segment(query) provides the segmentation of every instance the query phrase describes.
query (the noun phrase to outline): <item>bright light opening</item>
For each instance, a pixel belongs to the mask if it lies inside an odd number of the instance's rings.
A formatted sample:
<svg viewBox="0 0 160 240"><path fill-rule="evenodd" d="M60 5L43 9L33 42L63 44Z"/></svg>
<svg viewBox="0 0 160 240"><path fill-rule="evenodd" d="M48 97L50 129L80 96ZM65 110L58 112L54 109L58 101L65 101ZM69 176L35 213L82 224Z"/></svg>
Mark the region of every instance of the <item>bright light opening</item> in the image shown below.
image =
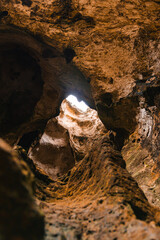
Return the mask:
<svg viewBox="0 0 160 240"><path fill-rule="evenodd" d="M71 105L75 107L84 112L86 112L89 107L88 107L84 101L80 101L80 103L75 96L71 95L70 95L65 99L70 102Z"/></svg>

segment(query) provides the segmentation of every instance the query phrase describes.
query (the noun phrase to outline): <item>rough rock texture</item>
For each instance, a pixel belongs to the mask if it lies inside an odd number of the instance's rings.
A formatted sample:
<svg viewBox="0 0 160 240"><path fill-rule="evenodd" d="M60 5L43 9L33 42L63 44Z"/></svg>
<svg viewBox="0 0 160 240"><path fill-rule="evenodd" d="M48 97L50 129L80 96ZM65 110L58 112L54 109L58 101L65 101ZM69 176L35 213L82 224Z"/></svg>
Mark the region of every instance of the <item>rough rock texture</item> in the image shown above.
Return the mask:
<svg viewBox="0 0 160 240"><path fill-rule="evenodd" d="M32 190L33 182L33 175L28 167L24 161L20 160L16 154L4 141L0 140L0 183L1 181L0 190L0 239L5 240L10 240L19 239L26 240L30 239L32 240L43 239L44 231L44 221L42 213L40 213L37 207L33 198L33 188Z"/></svg>
<svg viewBox="0 0 160 240"><path fill-rule="evenodd" d="M91 105L94 105L91 96L89 83L85 83L85 78L81 72L74 66L66 63L65 54L59 52L57 49L50 46L39 41L30 35L17 29L2 25L0 25L0 40L1 62L1 68L0 72L1 76L1 92L0 90L1 96L0 101L1 105L0 109L1 115L0 122L1 130L1 134L9 143L14 144L18 142L24 134L33 132L38 130L40 134L43 130L47 121L52 117L57 115L61 101L65 94L72 92L72 93L81 91L81 96L88 98ZM75 81L73 86L70 90L71 81ZM83 83L84 89L80 87L80 83Z"/></svg>
<svg viewBox="0 0 160 240"><path fill-rule="evenodd" d="M154 226L154 221L159 226L159 211L149 205L143 193L125 169L119 150L123 147L122 152L128 170L136 179L150 201L159 207L159 92L160 88L159 69L159 43L160 29L159 12L160 8L159 0L123 0L64 0L0 0L0 52L5 62L0 58L1 67L0 72L0 134L11 144L18 144L28 149L33 142L40 138L43 133L48 120L58 115L59 107L62 100L71 93L86 100L89 106L96 107L100 118L107 129L114 132L108 133L109 137L100 136L92 142L87 158L86 149L80 142L81 133L79 134L77 140L73 141L73 128L67 129L70 133L72 146L75 151L77 160L83 159L65 177L54 182L49 178L48 183L38 180L36 192L39 199L53 201L55 205L48 203L40 204L46 213L46 238L76 239L159 239L159 228ZM80 220L72 221L72 215L68 216L71 211ZM89 201L91 207L83 208L85 202ZM112 212L110 217L105 211L111 208ZM99 201L100 205L94 203L94 198ZM88 219L82 221L81 215ZM46 174L41 174L45 179L47 178ZM14 120L12 126L11 116ZM23 54L23 61L20 60ZM52 213L55 208L55 215ZM100 215L99 219L95 220Z"/></svg>
<svg viewBox="0 0 160 240"><path fill-rule="evenodd" d="M40 149L44 144L42 140L46 138L47 132L52 140L53 148L55 148L53 138L56 143L55 132L55 121L58 133L59 124L68 129L71 143L76 161L76 165L66 174L54 182L50 180L47 185L44 182L37 186L36 194L39 200L38 202L40 207L44 211L46 218L46 239L119 239L136 239L137 237L140 239L159 239L160 230L155 224L159 225L160 211L149 204L145 196L136 183L125 168L125 163L120 153L115 145L115 139L113 133L107 131L97 115L96 111L88 108L87 112L83 112L77 109L66 100L64 100L61 106L60 115L55 119L50 120L45 131L45 136L42 136L38 148ZM55 166L53 163L51 167L55 171ZM34 147L32 153L34 157ZM37 162L39 161L37 154ZM59 146L57 141L57 147Z"/></svg>
<svg viewBox="0 0 160 240"><path fill-rule="evenodd" d="M45 187L43 190L43 197L46 201L40 201L39 204L45 213L46 219L46 239L131 239L160 239L160 229L155 224L159 225L160 211L154 207L150 206L145 196L131 176L125 168L125 163L120 153L116 148L111 140L109 140L108 136L104 136L95 141L92 147L92 149L85 158L81 161L65 176L54 183L50 183L47 188L45 194Z"/></svg>
<svg viewBox="0 0 160 240"><path fill-rule="evenodd" d="M100 120L96 111L90 108L88 108L86 112L81 111L74 106L70 104L66 99L61 103L60 114L55 118L49 120L44 131L44 133L37 144L37 142L30 148L29 152L29 156L37 166L41 168L47 173L54 179L61 175L65 173L73 167L76 161L82 160L91 148L95 139L107 132L104 126Z"/></svg>
<svg viewBox="0 0 160 240"><path fill-rule="evenodd" d="M77 161L81 160L89 151L92 147L94 141L99 137L107 133L107 131L98 116L97 111L93 110L94 109L89 108L85 111L80 110L77 108L72 104L66 100L64 100L61 105L60 113L58 117L57 116L58 123L68 130L69 133L70 143L74 153L74 156L76 160Z"/></svg>
<svg viewBox="0 0 160 240"><path fill-rule="evenodd" d="M44 41L64 53L67 64L73 59L73 61L86 77L86 81L90 81L95 102L102 120L108 128L117 129L122 128L130 132L134 130L136 123L137 108L139 104L139 98L145 90L144 83L153 79L158 79L159 67L159 1L151 1L135 0L131 2L126 0L122 1L118 0L114 1L75 0L33 1L28 5L23 3L23 1L8 0L1 0L1 11L8 11L8 16L2 18L1 22L11 24L23 29L31 32L35 36L39 36ZM72 77L73 81L70 79L70 87L72 88L74 80ZM50 62L52 57L48 56Z"/></svg>
<svg viewBox="0 0 160 240"><path fill-rule="evenodd" d="M54 179L61 175L65 173L73 167L75 162L72 151L69 141L69 135L67 130L60 125L56 119L51 119L47 124L43 134L40 140L36 145L37 146L31 147L31 148L29 152L29 156L33 161L38 166L43 169L46 173Z"/></svg>
<svg viewBox="0 0 160 240"><path fill-rule="evenodd" d="M157 206L160 206L160 193L159 189L160 179L159 171L160 167L159 156L160 156L159 141L160 137L159 124L159 98L160 100L159 91L159 87L156 86L156 82L153 78L152 83L153 87L146 89L145 94L146 99L148 103L146 103L144 98L141 98L140 106L139 109L139 113L137 117L138 122L137 127L134 133L130 136L129 140L124 147L122 153L127 165L127 169L131 172L132 176L137 180L140 186L143 190L151 203Z"/></svg>
<svg viewBox="0 0 160 240"><path fill-rule="evenodd" d="M122 153L127 165L128 170L137 181L139 185L143 190L149 201L153 204L160 207L160 192L159 188L160 184L159 163L159 121L158 117L154 114L153 117L150 112L148 112L143 109L143 117L140 122L137 129L130 137L123 148Z"/></svg>
<svg viewBox="0 0 160 240"><path fill-rule="evenodd" d="M143 148L141 147L140 138L137 139L135 136L131 136L128 143L123 147L122 153L123 157L126 162L126 167L128 170L136 180L141 188L144 192L146 196L150 203L155 205L156 206L160 207L160 191L159 187L160 181L159 182L160 177L159 172L159 168L156 163L151 154L147 149L148 148Z"/></svg>

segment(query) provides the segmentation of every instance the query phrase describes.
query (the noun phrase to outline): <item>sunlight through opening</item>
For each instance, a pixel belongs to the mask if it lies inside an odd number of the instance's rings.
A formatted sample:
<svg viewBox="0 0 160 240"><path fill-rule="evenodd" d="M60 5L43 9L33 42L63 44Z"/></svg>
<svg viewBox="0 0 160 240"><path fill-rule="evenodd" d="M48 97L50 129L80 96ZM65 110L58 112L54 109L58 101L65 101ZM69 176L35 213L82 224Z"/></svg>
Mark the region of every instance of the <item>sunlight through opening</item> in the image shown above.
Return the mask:
<svg viewBox="0 0 160 240"><path fill-rule="evenodd" d="M75 107L84 112L86 112L89 107L88 107L84 101L80 101L80 103L75 96L71 95L70 95L65 99L70 102L71 105Z"/></svg>

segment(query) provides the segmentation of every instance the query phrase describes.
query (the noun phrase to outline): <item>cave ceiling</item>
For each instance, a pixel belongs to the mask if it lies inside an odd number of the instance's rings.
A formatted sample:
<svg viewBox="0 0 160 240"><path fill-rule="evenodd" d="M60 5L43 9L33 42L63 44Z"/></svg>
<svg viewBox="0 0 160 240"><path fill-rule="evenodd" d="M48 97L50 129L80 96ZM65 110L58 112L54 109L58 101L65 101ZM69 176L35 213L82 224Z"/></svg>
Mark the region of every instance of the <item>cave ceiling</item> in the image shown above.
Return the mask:
<svg viewBox="0 0 160 240"><path fill-rule="evenodd" d="M159 122L160 110L160 17L160 0L109 0L1 0L0 5L0 137L4 140L0 140L0 206L0 239L5 240L56 240L129 239L160 239L160 173L160 149L159 145L160 137ZM76 96L80 101L84 100L89 107L86 113L80 111L65 99L71 94Z"/></svg>

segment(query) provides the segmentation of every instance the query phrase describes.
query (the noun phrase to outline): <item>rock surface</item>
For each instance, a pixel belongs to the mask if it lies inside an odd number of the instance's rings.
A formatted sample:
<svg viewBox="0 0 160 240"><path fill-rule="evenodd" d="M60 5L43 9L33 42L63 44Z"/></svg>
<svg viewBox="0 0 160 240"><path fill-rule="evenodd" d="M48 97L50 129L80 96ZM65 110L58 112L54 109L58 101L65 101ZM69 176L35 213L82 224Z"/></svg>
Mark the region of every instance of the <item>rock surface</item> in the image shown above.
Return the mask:
<svg viewBox="0 0 160 240"><path fill-rule="evenodd" d="M144 192L148 199L150 203L155 205L156 206L160 207L160 192L159 188L160 184L159 165L159 145L158 141L159 135L159 130L156 130L158 124L152 123L147 126L147 118L145 115L144 122L145 126L141 127L141 131L143 131L143 135L142 133L141 135L138 129L132 134L122 150L122 154L124 159L126 162L127 168L128 170L136 180L141 188ZM144 136L146 130L148 136Z"/></svg>
<svg viewBox="0 0 160 240"><path fill-rule="evenodd" d="M2 64L1 73L1 106L0 110L1 114L1 120L0 124L1 128L1 135L12 145L18 142L22 138L24 134L39 130L39 132L43 131L47 121L52 117L57 115L59 108L61 102L67 92L72 91L72 93L80 91L82 96L88 98L91 105L93 105L89 83L85 82L85 78L78 68L70 64L67 64L63 53L60 53L57 49L39 41L34 37L15 28L3 25L0 25L0 47L3 59L1 59ZM74 86L70 89L71 81L74 81ZM84 89L80 87L80 83L83 83ZM11 120L12 117L13 123Z"/></svg>
<svg viewBox="0 0 160 240"><path fill-rule="evenodd" d="M159 224L160 211L149 204L145 196L131 176L125 168L125 163L120 153L116 148L111 140L109 140L108 136L104 136L93 144L92 149L86 157L81 161L65 176L54 183L50 183L43 193L46 200L44 201L39 200L39 205L45 213L46 219L46 239L117 239L147 239L160 239L160 228L155 226Z"/></svg>
<svg viewBox="0 0 160 240"><path fill-rule="evenodd" d="M40 139L39 142L32 146L29 151L29 156L33 161L36 164L41 168L55 180L58 176L62 175L72 168L75 164L75 162L82 160L89 151L93 145L93 141L102 135L108 132L100 120L96 111L90 108L89 108L84 112L73 106L69 101L65 100L61 103L60 114L55 118L49 120L44 131L44 133Z"/></svg>
<svg viewBox="0 0 160 240"><path fill-rule="evenodd" d="M139 106L139 96L143 96L146 88L144 83L153 79L158 79L159 73L159 5L159 1L145 1L141 0L127 1L109 1L72 0L60 1L62 0L46 1L30 1L30 4L24 4L24 2L12 0L8 3L8 0L1 0L1 11L8 11L8 16L1 19L2 23L7 24L11 24L20 28L31 32L35 37L39 37L63 53L67 63L73 62L81 71L86 77L83 88L87 87L87 81L90 82L94 99L98 109L101 118L107 127L114 129L124 128L126 131L133 132L136 124L137 107ZM74 78L68 80L64 77L61 78L67 91L69 86L71 91L74 91L76 85ZM49 59L49 62L53 60L53 57L46 54ZM56 59L57 64L54 62L57 66L62 59ZM79 92L83 92L79 87Z"/></svg>
<svg viewBox="0 0 160 240"><path fill-rule="evenodd" d="M56 179L58 175L59 176L64 174L73 167L75 162L72 151L69 141L69 135L67 130L60 125L56 119L51 119L47 124L43 134L40 140L36 145L37 146L31 147L31 148L29 152L29 156L33 161L38 166L43 169L46 173L54 179Z"/></svg>
<svg viewBox="0 0 160 240"><path fill-rule="evenodd" d="M28 167L24 161L20 160L16 154L5 142L0 139L0 183L1 181L0 190L0 238L3 240L11 240L18 239L27 240L29 239L34 240L39 239L43 239L44 231L44 216L40 212L37 207L33 198L33 188L32 190L33 182L33 175Z"/></svg>
<svg viewBox="0 0 160 240"><path fill-rule="evenodd" d="M135 0L131 1L125 0L64 0L1 0L0 5L0 117L0 135L13 145L18 143L27 149L42 136L48 120L58 115L61 101L70 94L75 94L80 99L85 99L89 106L97 109L99 117L109 131L105 137L105 130L99 129L93 114L92 119L95 125L90 128L84 120L78 121L74 110L70 119L61 112L59 120L62 126L68 130L70 138L70 144L73 149L76 165L65 175L54 182L41 171L41 179L37 179L36 192L38 198L43 202L39 204L46 214L46 239L56 239L159 239L159 210L149 204L146 198L156 206L159 206L159 164L159 106L160 92L159 65L160 61L159 46L160 27L159 18L160 5L158 0ZM65 148L70 149L66 135L60 130L66 142ZM140 189L127 170L132 174L146 195ZM62 124L64 119L71 125ZM71 150L67 150L67 153L71 156ZM122 147L123 160L120 153ZM75 122L76 130L72 129ZM91 137L87 131L91 130ZM82 129L78 124L82 123ZM69 163L73 163L72 157ZM126 163L127 169L126 171L124 159ZM62 171L68 171L65 167ZM52 124L52 119L48 124ZM35 170L37 175L39 170Z"/></svg>
<svg viewBox="0 0 160 240"><path fill-rule="evenodd" d="M98 116L95 110L88 108L86 112L81 111L64 99L61 106L60 115L55 119L49 120L45 133L49 130L50 137L56 140L55 135L55 122L62 125L68 130L70 138L70 142L73 149L76 165L66 174L54 182L50 182L47 186L41 183L41 191L37 188L37 194L39 206L44 211L46 218L46 239L89 239L135 239L138 237L141 239L150 239L151 235L155 239L159 239L160 229L155 226L159 224L160 211L149 204L145 196L131 176L125 168L125 163L120 153L115 145L115 139L113 133L107 131ZM44 145L42 144L43 135L38 146ZM124 155L127 159L129 149ZM55 169L54 163L51 167ZM130 146L131 154L133 150ZM34 155L34 150L31 151ZM137 152L142 155L140 151ZM134 153L133 155L138 156Z"/></svg>
<svg viewBox="0 0 160 240"><path fill-rule="evenodd" d="M79 109L68 101L64 100L61 105L60 112L60 113L57 118L58 123L68 130L69 134L70 143L73 150L76 161L82 160L87 153L89 152L92 147L94 141L99 137L107 133L107 131L98 116L97 111L94 110L88 107L87 111L83 111Z"/></svg>

